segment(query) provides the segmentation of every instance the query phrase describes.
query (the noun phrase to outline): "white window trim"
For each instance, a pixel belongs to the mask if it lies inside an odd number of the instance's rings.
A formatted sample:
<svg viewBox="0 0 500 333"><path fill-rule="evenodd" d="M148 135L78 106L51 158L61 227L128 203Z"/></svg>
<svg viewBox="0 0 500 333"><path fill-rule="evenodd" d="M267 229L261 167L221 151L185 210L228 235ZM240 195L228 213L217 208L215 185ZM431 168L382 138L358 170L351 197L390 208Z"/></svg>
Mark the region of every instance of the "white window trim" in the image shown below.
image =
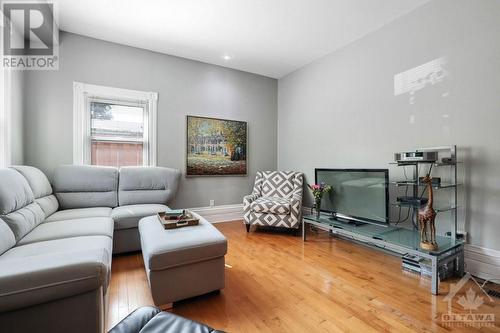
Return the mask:
<svg viewBox="0 0 500 333"><path fill-rule="evenodd" d="M11 74L10 70L0 69L1 73L0 80L0 141L0 167L6 167L11 165L12 161L12 154L11 149L12 145L11 140L11 93L10 89L11 85Z"/></svg>
<svg viewBox="0 0 500 333"><path fill-rule="evenodd" d="M145 135L148 141L143 143L147 145L147 152L143 158L144 165L156 166L157 160L157 109L158 93L125 89L74 82L73 87L73 164L78 165L91 164L90 130L91 126L89 109L87 104L90 98L108 99L119 102L141 101L144 104L147 111L147 118L148 126Z"/></svg>

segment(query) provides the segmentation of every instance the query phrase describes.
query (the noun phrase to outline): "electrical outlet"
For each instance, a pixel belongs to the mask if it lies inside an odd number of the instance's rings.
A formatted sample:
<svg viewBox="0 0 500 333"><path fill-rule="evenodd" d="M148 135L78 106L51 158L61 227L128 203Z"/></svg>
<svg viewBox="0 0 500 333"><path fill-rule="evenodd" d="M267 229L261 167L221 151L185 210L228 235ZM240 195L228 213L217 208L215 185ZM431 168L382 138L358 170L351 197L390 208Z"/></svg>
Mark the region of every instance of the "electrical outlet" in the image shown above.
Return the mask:
<svg viewBox="0 0 500 333"><path fill-rule="evenodd" d="M211 206L211 207L215 205L215 200L212 199L211 201L210 199L209 206Z"/></svg>

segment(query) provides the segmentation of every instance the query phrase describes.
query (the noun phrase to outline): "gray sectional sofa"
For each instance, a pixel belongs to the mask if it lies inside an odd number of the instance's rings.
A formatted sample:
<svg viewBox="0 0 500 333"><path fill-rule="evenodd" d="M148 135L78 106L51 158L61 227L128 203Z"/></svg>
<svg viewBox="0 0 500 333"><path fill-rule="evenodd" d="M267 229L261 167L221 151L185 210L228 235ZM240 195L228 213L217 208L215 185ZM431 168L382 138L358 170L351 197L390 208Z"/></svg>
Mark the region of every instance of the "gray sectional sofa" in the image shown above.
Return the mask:
<svg viewBox="0 0 500 333"><path fill-rule="evenodd" d="M140 239L137 226L140 219L166 209L166 204L175 194L180 176L179 170L155 167L124 167L119 170L115 168L87 166L61 166L55 170L52 187L46 176L38 169L27 166L14 166L0 170L0 326L2 331L21 332L103 332L106 294L110 278L112 253L117 253L140 250Z"/></svg>

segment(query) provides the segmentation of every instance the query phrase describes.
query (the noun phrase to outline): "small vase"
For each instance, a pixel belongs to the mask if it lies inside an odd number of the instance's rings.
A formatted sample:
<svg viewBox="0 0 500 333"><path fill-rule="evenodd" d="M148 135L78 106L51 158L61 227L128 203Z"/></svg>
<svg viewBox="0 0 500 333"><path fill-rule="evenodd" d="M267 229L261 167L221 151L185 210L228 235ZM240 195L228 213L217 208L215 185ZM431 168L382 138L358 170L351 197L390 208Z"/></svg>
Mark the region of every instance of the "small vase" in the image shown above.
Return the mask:
<svg viewBox="0 0 500 333"><path fill-rule="evenodd" d="M316 218L317 219L321 218L320 217L321 209L321 199L315 201Z"/></svg>

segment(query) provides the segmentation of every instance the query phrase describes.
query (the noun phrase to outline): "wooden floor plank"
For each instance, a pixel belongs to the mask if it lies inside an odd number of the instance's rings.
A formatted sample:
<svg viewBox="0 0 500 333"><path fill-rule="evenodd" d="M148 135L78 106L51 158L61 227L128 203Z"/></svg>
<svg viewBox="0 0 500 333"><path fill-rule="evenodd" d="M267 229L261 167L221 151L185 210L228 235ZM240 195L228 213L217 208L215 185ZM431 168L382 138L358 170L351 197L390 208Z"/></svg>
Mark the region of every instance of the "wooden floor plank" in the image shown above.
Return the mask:
<svg viewBox="0 0 500 333"><path fill-rule="evenodd" d="M500 307L494 302L485 303L484 309L495 314L497 321L493 327L445 327L440 320L441 316L447 309L444 297L451 284L458 279L442 283L440 296L432 296L429 291L429 281L413 274L402 273L399 258L380 251L344 240L330 237L327 233L311 233L305 243L298 237L288 234L269 231L252 231L247 234L241 221L216 224L217 228L228 238L228 253L226 257L226 288L219 294L206 295L174 304L173 312L229 332L443 332L499 332ZM134 254L114 256L111 283L109 289L109 307L107 326L111 327L137 307L153 304L141 254ZM460 306L453 304L454 311L460 311Z"/></svg>

